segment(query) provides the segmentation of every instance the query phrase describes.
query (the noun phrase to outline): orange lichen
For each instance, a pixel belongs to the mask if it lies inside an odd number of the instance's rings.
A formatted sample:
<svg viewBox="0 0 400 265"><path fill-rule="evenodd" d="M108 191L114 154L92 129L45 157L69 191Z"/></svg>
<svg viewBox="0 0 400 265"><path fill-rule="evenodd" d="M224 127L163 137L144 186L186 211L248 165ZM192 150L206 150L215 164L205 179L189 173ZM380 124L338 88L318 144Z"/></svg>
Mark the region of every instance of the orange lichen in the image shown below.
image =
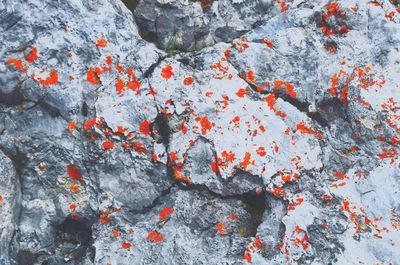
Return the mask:
<svg viewBox="0 0 400 265"><path fill-rule="evenodd" d="M67 173L70 178L75 180L82 181L83 181L83 177L79 169L75 166L71 164L70 163L67 167Z"/></svg>
<svg viewBox="0 0 400 265"><path fill-rule="evenodd" d="M163 68L162 68L161 72L161 76L167 80L171 78L172 76L173 75L174 75L172 66L171 65L167 65Z"/></svg>
<svg viewBox="0 0 400 265"><path fill-rule="evenodd" d="M50 76L45 79L43 79L39 77L37 79L42 86L49 86L57 84L59 77L58 73L55 69L51 69L53 70L50 70Z"/></svg>

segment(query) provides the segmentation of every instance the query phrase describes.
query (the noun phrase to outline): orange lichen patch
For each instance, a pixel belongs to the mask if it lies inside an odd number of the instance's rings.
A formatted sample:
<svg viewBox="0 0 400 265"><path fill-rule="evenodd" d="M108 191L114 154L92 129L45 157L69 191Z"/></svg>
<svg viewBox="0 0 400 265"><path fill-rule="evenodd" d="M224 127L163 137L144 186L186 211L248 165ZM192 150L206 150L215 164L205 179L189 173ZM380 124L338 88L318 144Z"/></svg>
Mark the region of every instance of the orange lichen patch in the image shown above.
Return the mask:
<svg viewBox="0 0 400 265"><path fill-rule="evenodd" d="M321 140L323 138L323 134L316 129L306 126L304 121L301 121L300 123L296 125L296 130L303 134L305 134L314 135L317 139Z"/></svg>
<svg viewBox="0 0 400 265"><path fill-rule="evenodd" d="M225 78L226 78L229 80L231 80L233 76L231 75L233 74L228 73L229 69L229 64L228 66L225 62L227 61L226 57L222 57L219 61L215 63L210 66L210 69L216 71L216 72L217 73L213 74L213 78L221 80Z"/></svg>
<svg viewBox="0 0 400 265"><path fill-rule="evenodd" d="M255 161L253 160L251 160L251 153L247 152L246 152L242 162L239 163L240 167L242 167L245 171L249 165L255 165Z"/></svg>
<svg viewBox="0 0 400 265"><path fill-rule="evenodd" d="M75 183L73 183L70 185L70 189L73 193L77 193L79 190L79 185Z"/></svg>
<svg viewBox="0 0 400 265"><path fill-rule="evenodd" d="M230 232L229 230L224 223L218 223L217 226L217 233L222 236L228 235Z"/></svg>
<svg viewBox="0 0 400 265"><path fill-rule="evenodd" d="M272 49L274 46L272 42L266 37L264 37L261 42L267 45L267 47Z"/></svg>
<svg viewBox="0 0 400 265"><path fill-rule="evenodd" d="M113 232L113 236L114 238L118 238L120 236L120 232L118 230L114 230Z"/></svg>
<svg viewBox="0 0 400 265"><path fill-rule="evenodd" d="M212 5L213 1L214 0L201 0L201 3L200 3L203 10L209 9Z"/></svg>
<svg viewBox="0 0 400 265"><path fill-rule="evenodd" d="M121 245L122 248L125 249L130 249L132 246L132 244L128 242L123 242Z"/></svg>
<svg viewBox="0 0 400 265"><path fill-rule="evenodd" d="M173 75L174 75L172 66L171 65L167 65L163 68L162 68L161 72L161 76L167 80L171 78L172 76Z"/></svg>
<svg viewBox="0 0 400 265"><path fill-rule="evenodd" d="M97 40L96 45L97 48L105 48L108 44L107 40L103 38L101 38Z"/></svg>
<svg viewBox="0 0 400 265"><path fill-rule="evenodd" d="M281 187L278 187L274 188L271 192L274 196L279 197L283 194L283 188Z"/></svg>
<svg viewBox="0 0 400 265"><path fill-rule="evenodd" d="M296 236L293 241L295 246L297 247L301 245L304 251L306 251L310 245L308 236L306 232L300 229L301 228L297 225L295 229L292 233L292 236L298 234L296 235L300 235L300 237Z"/></svg>
<svg viewBox="0 0 400 265"><path fill-rule="evenodd" d="M276 102L276 96L273 94L271 94L264 98L264 99L266 102L268 106L271 110L274 110L274 106Z"/></svg>
<svg viewBox="0 0 400 265"><path fill-rule="evenodd" d="M294 85L286 82L287 81L281 80L276 80L273 82L274 86L273 90L276 91L285 93L291 97L294 98L298 95L297 94L294 90Z"/></svg>
<svg viewBox="0 0 400 265"><path fill-rule="evenodd" d="M38 55L37 48L33 47L35 48L32 48L31 52L25 56L26 61L29 63L33 63L38 59Z"/></svg>
<svg viewBox="0 0 400 265"><path fill-rule="evenodd" d="M72 202L69 206L69 210L74 211L76 209L76 205L73 203Z"/></svg>
<svg viewBox="0 0 400 265"><path fill-rule="evenodd" d="M252 242L250 243L249 244L246 248L244 254L243 259L249 263L253 262L252 261L252 254L253 254L262 250L265 249L265 243L264 245L258 237Z"/></svg>
<svg viewBox="0 0 400 265"><path fill-rule="evenodd" d="M83 177L79 169L80 168L78 168L71 164L70 163L67 167L67 173L70 178L75 180L82 181L83 181Z"/></svg>
<svg viewBox="0 0 400 265"><path fill-rule="evenodd" d="M182 175L179 170L175 169L174 170L174 175L176 180L182 181L186 183L191 185L192 184L194 183L188 178Z"/></svg>
<svg viewBox="0 0 400 265"><path fill-rule="evenodd" d="M57 84L59 77L58 73L55 69L51 69L53 70L50 70L50 76L45 79L43 79L39 77L37 79L42 86L49 86Z"/></svg>
<svg viewBox="0 0 400 265"><path fill-rule="evenodd" d="M105 209L100 215L99 220L102 224L107 224L111 222L113 220L108 216L111 214L110 210Z"/></svg>
<svg viewBox="0 0 400 265"><path fill-rule="evenodd" d="M98 128L102 125L103 121L102 118L95 117L90 120L86 121L83 126L84 128L84 130L88 131L92 129L92 128L96 126Z"/></svg>
<svg viewBox="0 0 400 265"><path fill-rule="evenodd" d="M159 243L161 242L166 238L156 231L152 231L147 235L146 240L156 243Z"/></svg>
<svg viewBox="0 0 400 265"><path fill-rule="evenodd" d="M211 162L210 165L210 166L214 173L217 173L215 174L219 173L218 163L214 161L215 162Z"/></svg>
<svg viewBox="0 0 400 265"><path fill-rule="evenodd" d="M299 197L294 199L288 204L287 210L289 211L294 210L295 210L296 207L300 205L304 202L304 199Z"/></svg>
<svg viewBox="0 0 400 265"><path fill-rule="evenodd" d="M397 158L398 152L395 148L383 148L383 149L382 153L378 154L378 158L383 160L386 159L390 159L390 163L393 164L396 158Z"/></svg>
<svg viewBox="0 0 400 265"><path fill-rule="evenodd" d="M240 51L238 52L243 52L248 48L250 47L250 44L246 37L244 37L244 36L240 38L240 40L234 43L235 47Z"/></svg>
<svg viewBox="0 0 400 265"><path fill-rule="evenodd" d="M105 150L112 150L114 147L114 142L110 141L105 141L104 143L103 141L102 148Z"/></svg>
<svg viewBox="0 0 400 265"><path fill-rule="evenodd" d="M160 213L159 216L160 221L163 220L164 220L174 212L175 211L171 208L163 208Z"/></svg>
<svg viewBox="0 0 400 265"><path fill-rule="evenodd" d="M188 126L187 128L186 123L187 121L185 120L184 119L179 127L179 130L184 134L186 134L188 131Z"/></svg>
<svg viewBox="0 0 400 265"><path fill-rule="evenodd" d="M90 67L88 71L86 79L90 84L95 85L100 84L100 80L99 77L96 72L94 68L92 67Z"/></svg>
<svg viewBox="0 0 400 265"><path fill-rule="evenodd" d="M206 135L206 133L212 130L212 129L215 125L215 123L210 121L209 120L207 116L203 116L205 117L197 117L196 116L195 121L200 123L201 127L201 131L202 135Z"/></svg>
<svg viewBox="0 0 400 265"><path fill-rule="evenodd" d="M333 175L339 179L346 179L350 178L343 172L339 171L337 173L336 171Z"/></svg>
<svg viewBox="0 0 400 265"><path fill-rule="evenodd" d="M247 89L241 88L236 92L236 95L241 98L243 98L247 95L250 95L250 93Z"/></svg>
<svg viewBox="0 0 400 265"><path fill-rule="evenodd" d="M193 84L194 82L194 78L190 76L189 76L185 78L183 82L185 84L183 85L189 86Z"/></svg>
<svg viewBox="0 0 400 265"><path fill-rule="evenodd" d="M69 123L68 123L67 127L71 134L72 133L77 129L77 126L75 122L71 122Z"/></svg>
<svg viewBox="0 0 400 265"><path fill-rule="evenodd" d="M236 221L240 218L236 215L231 215L227 217L229 218L228 219L232 221Z"/></svg>
<svg viewBox="0 0 400 265"><path fill-rule="evenodd" d="M325 36L329 38L334 34L341 35L345 34L349 32L349 28L347 26L344 22L346 18L346 15L344 10L340 9L340 7L339 3L335 2L331 2L326 5L326 9L322 14L321 21L322 27L321 25L321 30L324 34Z"/></svg>
<svg viewBox="0 0 400 265"><path fill-rule="evenodd" d="M281 9L280 12L282 13L288 10L288 7L285 1L281 0L276 0L276 2L280 5Z"/></svg>
<svg viewBox="0 0 400 265"><path fill-rule="evenodd" d="M267 152L266 154L266 150L265 147L261 146L256 150L256 151L258 155L262 157L266 156Z"/></svg>
<svg viewBox="0 0 400 265"><path fill-rule="evenodd" d="M151 132L152 122L148 121L149 120L144 120L140 125L139 129L142 134L149 136L151 135Z"/></svg>
<svg viewBox="0 0 400 265"><path fill-rule="evenodd" d="M14 58L10 58L7 60L7 64L11 66L13 66L20 71L24 73L26 73L28 69L28 67L24 66L22 61L23 60Z"/></svg>

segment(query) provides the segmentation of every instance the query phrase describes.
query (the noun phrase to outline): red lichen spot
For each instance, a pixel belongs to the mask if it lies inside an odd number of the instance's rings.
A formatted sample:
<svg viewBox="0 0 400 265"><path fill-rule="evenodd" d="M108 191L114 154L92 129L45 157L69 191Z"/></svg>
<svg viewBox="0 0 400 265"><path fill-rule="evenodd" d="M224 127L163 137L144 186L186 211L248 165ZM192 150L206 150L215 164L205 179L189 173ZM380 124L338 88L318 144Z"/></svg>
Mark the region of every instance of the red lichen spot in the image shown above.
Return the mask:
<svg viewBox="0 0 400 265"><path fill-rule="evenodd" d="M100 84L100 80L94 68L92 67L90 67L88 71L86 79L90 84L95 85Z"/></svg>
<svg viewBox="0 0 400 265"><path fill-rule="evenodd" d="M306 126L304 121L301 121L300 123L296 125L296 130L303 134L307 134L314 135L317 139L321 140L323 137L322 133L315 129L310 127Z"/></svg>
<svg viewBox="0 0 400 265"><path fill-rule="evenodd" d="M276 2L280 5L281 9L280 12L282 12L282 13L288 10L288 7L285 1L281 0L276 0Z"/></svg>
<svg viewBox="0 0 400 265"><path fill-rule="evenodd" d="M108 210L106 209L100 214L99 221L103 224L107 224L111 222L113 220L109 217L108 216L112 213Z"/></svg>
<svg viewBox="0 0 400 265"><path fill-rule="evenodd" d="M114 147L114 142L110 141L107 141L103 142L102 146L104 150L112 150Z"/></svg>
<svg viewBox="0 0 400 265"><path fill-rule="evenodd" d="M74 211L76 209L76 205L73 203L72 202L69 206L69 210Z"/></svg>
<svg viewBox="0 0 400 265"><path fill-rule="evenodd" d="M255 161L253 160L251 160L251 153L247 152L246 152L242 162L239 163L240 167L242 167L245 171L249 165L255 165Z"/></svg>
<svg viewBox="0 0 400 265"><path fill-rule="evenodd" d="M175 211L171 208L163 208L160 213L159 216L160 221L163 220L164 220Z"/></svg>
<svg viewBox="0 0 400 265"><path fill-rule="evenodd" d="M263 38L261 42L267 45L267 47L272 49L274 46L272 42L266 37L264 38Z"/></svg>
<svg viewBox="0 0 400 265"><path fill-rule="evenodd" d="M252 263L252 254L260 251L263 249L265 249L265 243L264 245L258 237L253 241L254 242L249 243L245 250L244 254L243 259L249 263Z"/></svg>
<svg viewBox="0 0 400 265"><path fill-rule="evenodd" d="M271 110L274 110L274 106L276 102L276 96L273 94L271 94L264 98L264 99L266 102L268 106Z"/></svg>
<svg viewBox="0 0 400 265"><path fill-rule="evenodd" d="M282 92L285 93L291 97L294 98L298 95L297 94L294 90L294 85L286 82L287 81L281 80L276 80L273 82L274 86L274 91Z"/></svg>
<svg viewBox="0 0 400 265"><path fill-rule="evenodd" d="M175 169L174 170L174 176L176 180L182 181L190 185L193 183L190 179L182 175L179 170Z"/></svg>
<svg viewBox="0 0 400 265"><path fill-rule="evenodd" d="M30 53L25 56L26 61L30 63L34 63L38 58L37 48L34 47Z"/></svg>
<svg viewBox="0 0 400 265"><path fill-rule="evenodd" d="M121 246L123 249L130 249L132 246L132 244L128 242L123 242Z"/></svg>
<svg viewBox="0 0 400 265"><path fill-rule="evenodd" d="M164 240L164 236L163 236L156 231L151 231L146 238L146 240L156 243L159 243L163 241Z"/></svg>
<svg viewBox="0 0 400 265"><path fill-rule="evenodd" d="M232 221L237 221L238 220L238 216L236 215L232 215L228 216L228 219Z"/></svg>
<svg viewBox="0 0 400 265"><path fill-rule="evenodd" d="M212 129L215 125L216 124L210 121L209 120L207 116L203 116L205 117L196 117L195 120L196 122L200 122L201 127L201 131L202 135L206 135L206 133Z"/></svg>
<svg viewBox="0 0 400 265"><path fill-rule="evenodd" d="M236 93L237 96L241 98L244 98L245 95L250 95L250 92L247 90L243 88L240 88Z"/></svg>
<svg viewBox="0 0 400 265"><path fill-rule="evenodd" d="M122 95L123 93L125 84L124 83L122 79L118 77L117 79L116 77L116 85L115 85L117 93L119 94L117 95Z"/></svg>
<svg viewBox="0 0 400 265"><path fill-rule="evenodd" d="M383 148L383 149L382 153L378 154L378 158L383 160L386 159L390 159L390 163L393 164L398 154L398 151L394 148Z"/></svg>
<svg viewBox="0 0 400 265"><path fill-rule="evenodd" d="M189 86L193 84L194 82L194 78L190 76L189 76L185 78L183 82L185 84L183 85Z"/></svg>
<svg viewBox="0 0 400 265"><path fill-rule="evenodd" d="M151 135L151 132L152 122L148 121L149 120L144 120L140 125L139 129L142 134L149 136Z"/></svg>
<svg viewBox="0 0 400 265"><path fill-rule="evenodd" d="M171 78L172 76L173 75L174 75L172 66L171 65L167 65L163 68L162 68L161 72L161 76L167 80Z"/></svg>
<svg viewBox="0 0 400 265"><path fill-rule="evenodd" d="M109 54L106 58L106 62L109 66L110 65L112 64L112 56L110 55Z"/></svg>
<svg viewBox="0 0 400 265"><path fill-rule="evenodd" d="M67 167L67 173L70 178L75 180L82 181L83 181L83 177L79 169L80 168L78 168L71 164L70 163Z"/></svg>
<svg viewBox="0 0 400 265"><path fill-rule="evenodd" d="M44 79L43 79L39 77L37 79L42 86L49 86L57 84L59 76L57 71L54 69L52 69L48 78Z"/></svg>
<svg viewBox="0 0 400 265"><path fill-rule="evenodd" d="M258 155L262 157L266 156L267 152L266 154L266 150L265 147L260 146L256 151Z"/></svg>
<svg viewBox="0 0 400 265"><path fill-rule="evenodd" d="M24 73L26 73L28 69L28 67L24 66L22 60L20 59L10 58L7 60L7 64L13 66L20 71Z"/></svg>
<svg viewBox="0 0 400 265"><path fill-rule="evenodd" d="M349 177L343 172L342 172L338 171L340 172L335 172L333 175L339 179L348 179Z"/></svg>
<svg viewBox="0 0 400 265"><path fill-rule="evenodd" d="M281 187L278 187L274 188L271 192L274 196L279 197L283 192L283 188Z"/></svg>
<svg viewBox="0 0 400 265"><path fill-rule="evenodd" d="M71 134L72 133L77 129L77 126L75 122L71 122L69 123L68 123L67 127Z"/></svg>
<svg viewBox="0 0 400 265"><path fill-rule="evenodd" d="M203 10L209 9L211 7L213 0L200 0L201 2L201 6Z"/></svg>
<svg viewBox="0 0 400 265"><path fill-rule="evenodd" d="M101 38L97 40L96 45L97 48L105 48L108 44L107 40L103 38Z"/></svg>
<svg viewBox="0 0 400 265"><path fill-rule="evenodd" d="M217 226L217 231L219 235L224 236L229 234L229 231L224 223L218 223Z"/></svg>

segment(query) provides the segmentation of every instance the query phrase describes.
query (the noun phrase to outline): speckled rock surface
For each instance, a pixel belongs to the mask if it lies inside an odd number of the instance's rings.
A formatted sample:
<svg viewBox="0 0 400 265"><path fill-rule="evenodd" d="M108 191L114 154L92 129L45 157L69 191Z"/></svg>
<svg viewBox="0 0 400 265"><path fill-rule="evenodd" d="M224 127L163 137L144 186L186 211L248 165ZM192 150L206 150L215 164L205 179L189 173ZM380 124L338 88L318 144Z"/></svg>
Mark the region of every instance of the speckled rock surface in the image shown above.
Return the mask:
<svg viewBox="0 0 400 265"><path fill-rule="evenodd" d="M400 141L400 61L399 1L385 0L378 2L364 1L200 0L104 0L26 1L0 0L0 265L137 264L393 264L400 264L400 160L398 156Z"/></svg>

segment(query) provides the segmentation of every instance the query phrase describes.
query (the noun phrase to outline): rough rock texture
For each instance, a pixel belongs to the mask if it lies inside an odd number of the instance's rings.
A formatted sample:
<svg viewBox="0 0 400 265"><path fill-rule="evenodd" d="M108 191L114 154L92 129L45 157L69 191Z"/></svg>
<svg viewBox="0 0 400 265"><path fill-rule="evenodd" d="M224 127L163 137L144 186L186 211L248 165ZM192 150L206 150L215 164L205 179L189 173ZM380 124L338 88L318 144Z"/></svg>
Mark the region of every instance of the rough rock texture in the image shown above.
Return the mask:
<svg viewBox="0 0 400 265"><path fill-rule="evenodd" d="M400 264L400 160L398 156L400 141L400 61L400 2L395 0L367 1L200 0L63 0L30 0L24 1L0 0L0 265L65 264Z"/></svg>

